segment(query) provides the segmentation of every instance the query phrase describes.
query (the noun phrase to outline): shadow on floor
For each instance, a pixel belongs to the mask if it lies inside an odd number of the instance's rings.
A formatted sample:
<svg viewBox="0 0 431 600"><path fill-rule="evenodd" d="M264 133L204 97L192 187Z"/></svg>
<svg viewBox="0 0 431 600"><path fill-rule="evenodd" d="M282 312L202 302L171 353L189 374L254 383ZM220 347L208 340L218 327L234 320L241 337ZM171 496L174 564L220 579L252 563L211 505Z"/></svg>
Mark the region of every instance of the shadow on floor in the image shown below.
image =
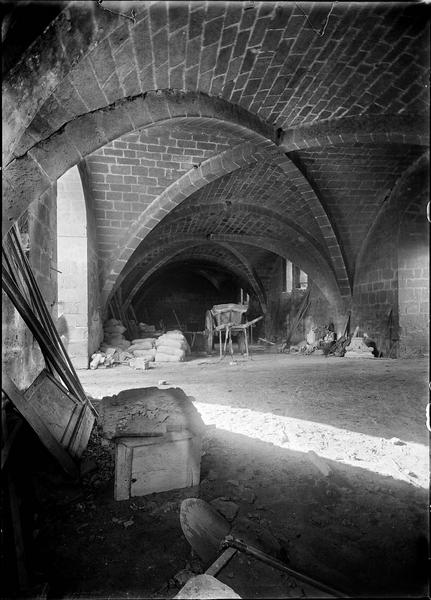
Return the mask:
<svg viewBox="0 0 431 600"><path fill-rule="evenodd" d="M237 434L215 429L207 431L201 474L201 484L197 488L168 492L117 502L113 500L113 462L109 448L102 446L93 454L98 470L81 484L68 484L47 455L42 459L36 457L37 452L27 453L26 469L32 472L35 490L31 501L38 514L30 561L34 577L40 583L49 582L48 598L82 597L93 598L111 596L118 598L170 598L178 591L172 578L180 569L200 570L191 559L190 548L182 533L179 522L179 506L184 497L201 497L208 502L221 497L239 507L233 523L236 533L252 536L268 551L277 555L291 567L327 584L344 590L352 596L420 596L426 593L427 495L425 491L388 477L382 477L361 469L326 460L331 472L325 477L304 453L287 450ZM248 595L242 590L244 597L273 597L274 590L266 595L261 583L258 596L251 577L246 584L253 587ZM225 581L235 589L235 573ZM285 597L293 597L291 588Z"/></svg>

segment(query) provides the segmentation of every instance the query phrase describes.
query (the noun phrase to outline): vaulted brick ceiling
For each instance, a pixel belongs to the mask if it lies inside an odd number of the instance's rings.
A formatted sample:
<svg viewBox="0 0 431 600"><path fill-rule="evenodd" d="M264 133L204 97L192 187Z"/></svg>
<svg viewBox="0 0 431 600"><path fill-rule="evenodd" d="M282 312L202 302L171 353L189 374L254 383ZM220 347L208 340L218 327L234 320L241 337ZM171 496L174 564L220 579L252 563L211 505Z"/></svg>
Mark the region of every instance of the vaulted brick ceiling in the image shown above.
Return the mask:
<svg viewBox="0 0 431 600"><path fill-rule="evenodd" d="M115 4L88 2L68 4L24 56L10 55L4 85L5 149L6 216L11 219L70 166L85 158L92 192L92 204L96 217L102 284L107 298L117 284L145 275L145 265L155 266L158 243L160 256L170 256L173 236L181 242L178 250L183 259L200 252L209 260L208 245L199 242L210 235L214 244L224 241L224 264L246 254L252 272L257 244L261 244L260 262L270 264L274 253L289 254L333 275L342 296L348 296L354 278L355 264L364 236L399 178L427 149L429 26L424 5L411 3L178 2L126 2L122 7L127 16L115 15Z"/></svg>

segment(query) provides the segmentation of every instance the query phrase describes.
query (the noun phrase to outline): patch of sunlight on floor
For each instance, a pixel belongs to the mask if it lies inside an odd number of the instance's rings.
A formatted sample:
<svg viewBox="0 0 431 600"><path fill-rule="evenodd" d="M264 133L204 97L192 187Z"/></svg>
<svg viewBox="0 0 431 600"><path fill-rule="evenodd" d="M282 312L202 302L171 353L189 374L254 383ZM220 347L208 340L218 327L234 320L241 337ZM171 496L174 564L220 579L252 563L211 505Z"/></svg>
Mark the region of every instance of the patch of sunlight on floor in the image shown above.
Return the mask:
<svg viewBox="0 0 431 600"><path fill-rule="evenodd" d="M324 458L366 469L373 472L407 482L416 487L428 488L429 480L429 466L428 449L425 445L404 441L397 438L387 439L300 419L217 404L193 401L206 425L214 425L218 428L273 444L279 447L300 452L312 451Z"/></svg>

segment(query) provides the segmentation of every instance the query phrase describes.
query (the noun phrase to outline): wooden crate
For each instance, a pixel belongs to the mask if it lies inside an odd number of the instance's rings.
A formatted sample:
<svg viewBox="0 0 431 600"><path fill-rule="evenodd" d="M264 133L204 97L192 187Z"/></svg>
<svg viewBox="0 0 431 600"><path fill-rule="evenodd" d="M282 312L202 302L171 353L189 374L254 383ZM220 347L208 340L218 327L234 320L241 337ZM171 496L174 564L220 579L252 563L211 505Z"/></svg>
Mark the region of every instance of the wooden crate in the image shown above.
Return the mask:
<svg viewBox="0 0 431 600"><path fill-rule="evenodd" d="M193 434L186 430L178 432L169 432L160 437L120 438L116 440L115 481L115 500L122 500L127 499L132 496L143 496L148 494L193 486L199 484L200 478L200 472L202 437Z"/></svg>
<svg viewBox="0 0 431 600"><path fill-rule="evenodd" d="M24 397L41 418L55 439L75 458L79 458L85 449L94 423L95 418L89 406L79 401L48 372L44 369L24 393Z"/></svg>

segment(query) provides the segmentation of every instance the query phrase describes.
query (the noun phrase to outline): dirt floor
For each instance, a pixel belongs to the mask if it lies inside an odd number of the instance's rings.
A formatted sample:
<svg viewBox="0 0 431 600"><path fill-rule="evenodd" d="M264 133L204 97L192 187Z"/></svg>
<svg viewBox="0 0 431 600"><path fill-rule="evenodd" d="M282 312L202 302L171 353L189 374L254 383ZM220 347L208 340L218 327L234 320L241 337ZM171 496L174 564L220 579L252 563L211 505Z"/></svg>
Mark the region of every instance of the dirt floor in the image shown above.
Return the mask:
<svg viewBox="0 0 431 600"><path fill-rule="evenodd" d="M185 363L154 364L152 369L138 372L126 366L78 372L86 391L96 401L125 389L150 386L181 387L192 398L206 425L201 470L201 484L193 488L118 501L113 498L113 449L95 428L83 465L83 483L70 485L55 471L39 476L40 525L35 534L34 568L41 582L47 582L47 597L171 598L192 573L202 572L203 565L192 555L179 525L179 506L184 497L199 497L215 505L231 519L233 532L255 542L291 567L353 596L426 596L428 476L428 435L425 418L428 386L427 360L353 359L297 356L256 352L249 358L196 357ZM303 597L302 587L293 580L281 579L243 556L226 567L218 577L243 597L255 598Z"/></svg>

